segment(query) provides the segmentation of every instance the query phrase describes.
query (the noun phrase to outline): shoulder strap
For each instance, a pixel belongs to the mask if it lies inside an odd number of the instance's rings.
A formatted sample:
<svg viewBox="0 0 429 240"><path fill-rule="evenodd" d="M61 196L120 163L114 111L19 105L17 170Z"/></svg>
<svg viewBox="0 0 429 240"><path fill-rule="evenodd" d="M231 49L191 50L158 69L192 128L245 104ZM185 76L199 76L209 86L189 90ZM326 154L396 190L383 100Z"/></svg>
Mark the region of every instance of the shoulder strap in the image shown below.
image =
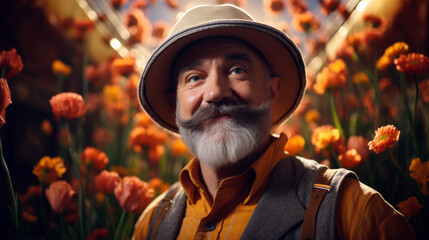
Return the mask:
<svg viewBox="0 0 429 240"><path fill-rule="evenodd" d="M326 169L321 172L316 182L313 186L313 191L307 206L306 212L304 218L301 237L301 240L307 239L311 240L315 239L316 223L316 219L318 210L321 203L326 194L331 190L330 182L335 173L336 173L337 169Z"/></svg>
<svg viewBox="0 0 429 240"><path fill-rule="evenodd" d="M174 184L166 195L161 201L159 206L155 213L155 216L152 218L156 221L151 226L152 228L150 232L150 236L148 236L148 239L153 240L156 238L157 232L162 220L163 219L165 214L169 208L177 192L180 190L181 186L180 184Z"/></svg>

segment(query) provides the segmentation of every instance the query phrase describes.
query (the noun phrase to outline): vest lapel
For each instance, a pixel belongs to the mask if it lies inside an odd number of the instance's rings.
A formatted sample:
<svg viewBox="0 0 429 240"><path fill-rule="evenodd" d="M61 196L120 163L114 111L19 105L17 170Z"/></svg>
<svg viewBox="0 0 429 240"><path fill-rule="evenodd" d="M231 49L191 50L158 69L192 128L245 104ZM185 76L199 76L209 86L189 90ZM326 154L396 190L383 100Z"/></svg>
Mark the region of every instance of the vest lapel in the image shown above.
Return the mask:
<svg viewBox="0 0 429 240"><path fill-rule="evenodd" d="M301 163L294 157L288 157L279 162L272 174L272 178L260 200L247 226L242 235L241 239L279 239L287 233L299 227L299 231L294 231L291 234L291 239L299 238L302 223L305 213L305 207L311 193L311 185L308 193L304 192L298 187L302 182L303 174L307 178L304 173L304 168ZM300 189L299 193L296 189Z"/></svg>

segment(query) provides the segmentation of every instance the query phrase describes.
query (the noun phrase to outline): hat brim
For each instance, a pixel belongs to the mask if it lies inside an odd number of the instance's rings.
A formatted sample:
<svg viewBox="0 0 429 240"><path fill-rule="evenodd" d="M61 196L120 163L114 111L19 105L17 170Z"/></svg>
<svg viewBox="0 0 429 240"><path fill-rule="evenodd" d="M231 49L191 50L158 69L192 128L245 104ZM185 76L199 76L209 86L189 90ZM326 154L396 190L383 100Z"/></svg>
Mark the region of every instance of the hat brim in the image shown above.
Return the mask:
<svg viewBox="0 0 429 240"><path fill-rule="evenodd" d="M303 96L306 82L305 68L301 53L292 40L280 31L270 26L256 22L244 20L219 20L192 27L171 36L156 49L151 56L141 76L138 88L138 94L140 103L143 108L153 120L161 126L173 132L178 133L178 129L175 118L176 104L175 93L176 95L176 86L172 86L174 82L171 75L172 65L176 56L185 47L191 43L204 38L215 36L222 36L236 38L244 41L252 45L263 54L271 68L272 72L283 80L280 94L272 106L272 125L275 126L280 124L287 120L298 106Z"/></svg>

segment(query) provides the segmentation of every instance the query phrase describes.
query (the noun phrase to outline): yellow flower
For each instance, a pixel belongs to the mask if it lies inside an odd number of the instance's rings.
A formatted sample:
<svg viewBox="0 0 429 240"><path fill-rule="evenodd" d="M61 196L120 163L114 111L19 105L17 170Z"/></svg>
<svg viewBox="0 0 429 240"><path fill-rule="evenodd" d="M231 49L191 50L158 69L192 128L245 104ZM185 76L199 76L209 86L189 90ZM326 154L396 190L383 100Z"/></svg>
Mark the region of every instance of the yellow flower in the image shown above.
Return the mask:
<svg viewBox="0 0 429 240"><path fill-rule="evenodd" d="M330 125L324 125L319 127L318 127L313 131L311 139L312 144L317 148L315 149L322 149L328 146L329 144L337 142L340 138L340 135L339 130Z"/></svg>
<svg viewBox="0 0 429 240"><path fill-rule="evenodd" d="M64 166L64 160L60 157L56 157L52 158L47 156L43 156L33 170L33 174L37 176L40 182L41 180L42 182L43 175L45 175L44 180L45 183L50 183L56 181L58 177L59 179L66 172L66 168Z"/></svg>
<svg viewBox="0 0 429 240"><path fill-rule="evenodd" d="M324 94L327 88L332 88L336 87L345 86L347 79L347 68L346 64L343 60L339 59L338 59L334 62L329 64L327 67L323 68L321 72L317 74L316 79L316 81L313 87L314 91L319 94Z"/></svg>
<svg viewBox="0 0 429 240"><path fill-rule="evenodd" d="M395 128L396 127L392 125L388 125L379 128L376 130L374 139L368 143L369 149L370 150L374 150L374 152L378 154L379 153L383 152L388 148L394 147L393 146L393 144L399 140L400 131Z"/></svg>
<svg viewBox="0 0 429 240"><path fill-rule="evenodd" d="M379 70L383 70L390 66L393 62L391 61L393 60L388 57L384 55L382 56L377 60L376 67Z"/></svg>
<svg viewBox="0 0 429 240"><path fill-rule="evenodd" d="M416 158L411 161L409 168L409 169L411 173L410 174L411 177L417 181L415 182L422 184L422 190L421 190L423 194L428 195L429 193L428 184L427 186L429 179L429 161L426 161L422 164L420 158Z"/></svg>
<svg viewBox="0 0 429 240"><path fill-rule="evenodd" d="M288 139L288 140L284 148L284 150L288 152L291 155L296 155L302 151L305 145L305 140L301 135L297 134Z"/></svg>
<svg viewBox="0 0 429 240"><path fill-rule="evenodd" d="M369 85L370 81L369 78L365 72L361 71L357 73L352 76L352 81L356 84L363 83L361 84Z"/></svg>
<svg viewBox="0 0 429 240"><path fill-rule="evenodd" d="M409 48L407 44L404 42L396 42L396 43L390 46L385 50L384 55L385 56L392 60L402 54L404 54L408 53Z"/></svg>
<svg viewBox="0 0 429 240"><path fill-rule="evenodd" d="M319 111L315 109L310 109L312 110L308 110L305 115L305 121L308 123L317 122L319 121L321 117Z"/></svg>
<svg viewBox="0 0 429 240"><path fill-rule="evenodd" d="M417 215L419 211L423 206L420 204L415 196L411 196L413 197L409 197L406 201L400 202L397 206L402 213L409 219L410 219L412 215Z"/></svg>
<svg viewBox="0 0 429 240"><path fill-rule="evenodd" d="M108 105L114 105L118 103L122 100L123 96L123 92L121 88L117 85L105 85L103 89L103 99L105 104Z"/></svg>
<svg viewBox="0 0 429 240"><path fill-rule="evenodd" d="M52 70L56 76L57 75L69 76L71 72L71 67L65 64L61 61L59 60L55 60L52 64Z"/></svg>

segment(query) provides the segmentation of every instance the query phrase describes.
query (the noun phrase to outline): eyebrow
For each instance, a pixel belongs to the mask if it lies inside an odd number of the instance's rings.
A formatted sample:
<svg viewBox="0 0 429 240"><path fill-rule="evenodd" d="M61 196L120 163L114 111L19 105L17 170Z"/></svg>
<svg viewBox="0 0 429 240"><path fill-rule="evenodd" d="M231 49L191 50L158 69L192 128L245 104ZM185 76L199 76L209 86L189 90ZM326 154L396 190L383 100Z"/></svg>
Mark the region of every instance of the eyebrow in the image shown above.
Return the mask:
<svg viewBox="0 0 429 240"><path fill-rule="evenodd" d="M244 61L249 63L253 63L249 54L243 53L232 53L225 56L225 59L232 61L238 61L236 60Z"/></svg>

